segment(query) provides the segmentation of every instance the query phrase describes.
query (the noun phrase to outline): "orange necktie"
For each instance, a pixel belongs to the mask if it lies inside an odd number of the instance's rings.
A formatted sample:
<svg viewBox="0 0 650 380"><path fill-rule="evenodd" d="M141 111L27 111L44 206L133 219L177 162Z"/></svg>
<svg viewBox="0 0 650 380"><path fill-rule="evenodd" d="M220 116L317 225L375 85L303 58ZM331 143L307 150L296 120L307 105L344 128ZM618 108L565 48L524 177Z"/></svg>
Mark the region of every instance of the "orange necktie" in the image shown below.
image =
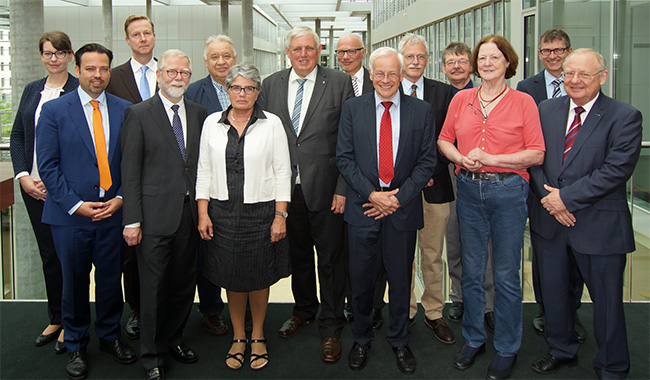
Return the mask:
<svg viewBox="0 0 650 380"><path fill-rule="evenodd" d="M112 183L109 164L108 162L106 145L101 113L98 107L99 102L95 100L91 100L90 102L93 108L93 129L97 161L99 170L100 184L102 189L107 190L111 187Z"/></svg>

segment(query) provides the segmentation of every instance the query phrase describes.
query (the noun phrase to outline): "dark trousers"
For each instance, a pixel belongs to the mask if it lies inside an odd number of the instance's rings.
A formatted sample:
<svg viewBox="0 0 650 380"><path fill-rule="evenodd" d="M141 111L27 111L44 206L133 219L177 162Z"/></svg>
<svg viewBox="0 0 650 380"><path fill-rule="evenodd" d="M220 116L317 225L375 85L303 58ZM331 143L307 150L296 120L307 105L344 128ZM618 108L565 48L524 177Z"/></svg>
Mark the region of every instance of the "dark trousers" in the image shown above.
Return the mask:
<svg viewBox="0 0 650 380"><path fill-rule="evenodd" d="M90 310L89 296L90 274L92 266L95 265L95 307L96 313L95 332L101 343L109 343L119 338L121 334L120 321L123 307L121 277L121 272L123 248L122 227L111 220L105 220L81 227L51 226L52 234L61 265L63 277L62 315L65 332L65 345L69 352L85 350L89 342Z"/></svg>
<svg viewBox="0 0 650 380"><path fill-rule="evenodd" d="M137 261L136 246L129 246L125 244L123 268L122 267L124 287L124 298L132 310L139 310L140 300L140 288Z"/></svg>
<svg viewBox="0 0 650 380"><path fill-rule="evenodd" d="M386 272L382 263L380 272L377 277L373 299L373 309L381 309L385 306L384 297L386 286ZM346 275L345 282L345 295L347 302L351 304L352 295L351 294L351 288L349 272L349 249L348 244L349 240L348 235L348 227L346 222L344 230L344 256L343 261Z"/></svg>
<svg viewBox="0 0 650 380"><path fill-rule="evenodd" d="M204 273L205 254L207 250L207 242L199 238L198 247L198 258L197 285L200 302L199 305L199 311L203 314L207 314L217 312L221 313L225 307L221 296L221 287L215 285L205 278Z"/></svg>
<svg viewBox="0 0 650 380"><path fill-rule="evenodd" d="M550 241L532 233L533 240L538 250L543 275L541 279L545 302L546 316L545 337L549 346L549 353L559 358L571 358L576 356L580 345L574 333L575 275L576 266L582 274L594 305L594 333L599 351L593 363L598 378L624 378L629 371L630 363L622 298L623 286L623 275L627 256L623 254L601 255L590 255L577 252L572 249L565 229L557 236Z"/></svg>
<svg viewBox="0 0 650 380"><path fill-rule="evenodd" d="M416 231L400 231L396 230L389 216L375 222L370 226L348 226L350 247L350 261L349 265L352 293L352 304L354 316L354 323L353 332L355 341L362 344L369 344L374 338L372 312L376 280L383 263L386 272L389 289L389 326L386 333L386 337L391 346L396 347L408 345L410 333L408 328L413 258L415 253Z"/></svg>
<svg viewBox="0 0 650 380"><path fill-rule="evenodd" d="M179 228L173 235L161 236L143 234L142 240L137 250L141 297L140 320L141 333L140 338L140 350L142 363L146 369L164 366L163 358L170 348L182 343L182 333L193 304L196 280L198 231L192 217L190 203L185 203Z"/></svg>
<svg viewBox="0 0 650 380"><path fill-rule="evenodd" d="M300 185L296 185L294 190L289 208L289 216L287 220L287 231L289 239L291 264L292 268L292 291L295 301L293 314L305 320L313 320L318 312L319 303L317 295L316 276L314 265L314 245L316 249L320 290L321 310L318 319L319 330L322 337L339 337L345 322L343 315L344 297L345 269L342 262L343 257L343 234L344 228L343 215L333 213L330 208L318 211L311 211L307 208L302 190Z"/></svg>
<svg viewBox="0 0 650 380"><path fill-rule="evenodd" d="M62 322L61 313L62 281L62 273L61 264L57 255L51 231L50 226L41 222L44 204L44 201L37 200L26 193L21 186L21 193L29 216L39 249L39 253L42 260L48 306L49 323L53 325L60 325Z"/></svg>

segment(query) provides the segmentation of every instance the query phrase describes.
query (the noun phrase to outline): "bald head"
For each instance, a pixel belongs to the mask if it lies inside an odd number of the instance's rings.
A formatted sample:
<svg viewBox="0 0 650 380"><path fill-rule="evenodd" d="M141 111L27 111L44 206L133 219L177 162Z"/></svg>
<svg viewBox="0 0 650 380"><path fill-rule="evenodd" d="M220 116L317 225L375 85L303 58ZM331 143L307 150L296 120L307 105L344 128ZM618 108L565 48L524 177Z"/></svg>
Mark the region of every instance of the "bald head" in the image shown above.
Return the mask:
<svg viewBox="0 0 650 380"><path fill-rule="evenodd" d="M337 44L337 57L339 64L343 70L345 72L350 75L356 74L360 69L364 58L365 58L366 52L362 39L358 36L354 34L349 34L341 37Z"/></svg>

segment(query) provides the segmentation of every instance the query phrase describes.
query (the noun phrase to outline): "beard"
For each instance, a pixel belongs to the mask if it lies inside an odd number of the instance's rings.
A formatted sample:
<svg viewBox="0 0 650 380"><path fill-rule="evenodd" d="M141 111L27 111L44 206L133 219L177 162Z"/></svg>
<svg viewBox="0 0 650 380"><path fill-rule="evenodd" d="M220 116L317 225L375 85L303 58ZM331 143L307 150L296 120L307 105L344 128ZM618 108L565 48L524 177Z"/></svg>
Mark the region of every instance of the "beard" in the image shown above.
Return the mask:
<svg viewBox="0 0 650 380"><path fill-rule="evenodd" d="M176 80L169 83L159 83L161 90L166 94L171 98L178 98L182 97L189 84L181 80ZM180 87L173 87L175 86L182 86Z"/></svg>

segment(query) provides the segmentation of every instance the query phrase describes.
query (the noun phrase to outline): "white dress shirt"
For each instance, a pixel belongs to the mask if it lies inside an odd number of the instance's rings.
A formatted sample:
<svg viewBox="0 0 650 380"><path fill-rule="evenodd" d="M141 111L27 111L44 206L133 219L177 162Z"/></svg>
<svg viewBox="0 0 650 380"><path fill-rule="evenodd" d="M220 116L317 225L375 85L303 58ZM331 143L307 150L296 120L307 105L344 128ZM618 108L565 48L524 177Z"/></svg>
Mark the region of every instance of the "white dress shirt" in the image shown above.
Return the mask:
<svg viewBox="0 0 650 380"><path fill-rule="evenodd" d="M423 100L424 98L423 88L424 82L424 76L420 76L420 78L414 83L405 78L402 81L402 88L404 92L405 95L410 96L413 90L412 89L412 85L414 84L417 86L416 93L418 99Z"/></svg>
<svg viewBox="0 0 650 380"><path fill-rule="evenodd" d="M555 89L555 84L554 86L552 82L557 79L560 79L555 77L546 70L544 70L544 75L546 87L547 96L547 100L553 98L553 94ZM560 83L560 96L562 96L567 95L564 86L564 82L562 79L562 83ZM563 78L563 74L560 78L564 79Z"/></svg>
<svg viewBox="0 0 650 380"><path fill-rule="evenodd" d="M391 120L392 142L393 156L393 166L395 163L398 149L400 133L400 92L398 91L394 97L390 101L393 103L389 109ZM374 92L376 107L376 135L377 157L377 162L379 162L379 146L380 138L381 122L385 109L385 108L381 103L384 101ZM380 178L379 180L381 187L386 187L390 186L390 183L384 183Z"/></svg>
<svg viewBox="0 0 650 380"><path fill-rule="evenodd" d="M133 58L130 59L131 67L132 68L136 84L140 91L140 82L142 75L141 67L146 66L149 68L146 72L146 74L149 86L149 94L154 94L155 92L157 80L156 76L157 66L157 62L152 58L146 65L142 65Z"/></svg>

